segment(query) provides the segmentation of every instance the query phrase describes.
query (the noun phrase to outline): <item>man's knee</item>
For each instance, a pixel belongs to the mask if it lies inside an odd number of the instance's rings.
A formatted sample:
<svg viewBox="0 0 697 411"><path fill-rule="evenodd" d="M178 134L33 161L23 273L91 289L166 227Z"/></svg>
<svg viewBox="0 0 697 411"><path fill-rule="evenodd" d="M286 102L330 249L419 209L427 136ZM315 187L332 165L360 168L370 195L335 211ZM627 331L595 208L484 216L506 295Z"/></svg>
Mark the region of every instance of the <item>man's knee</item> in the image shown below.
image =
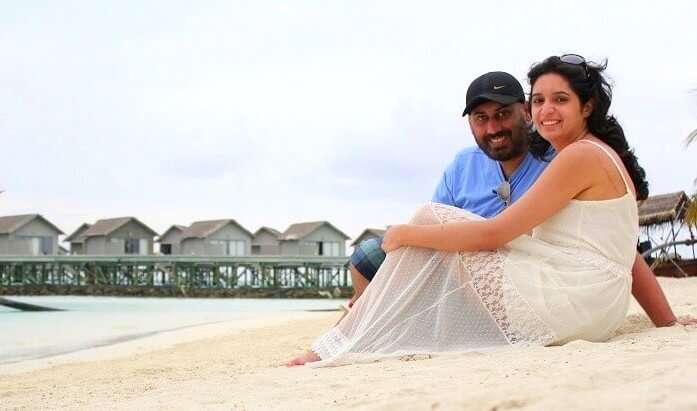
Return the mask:
<svg viewBox="0 0 697 411"><path fill-rule="evenodd" d="M385 258L385 252L381 249L382 238L375 239L370 239L362 242L356 246L354 251L350 258L350 265L364 278L369 282L372 280Z"/></svg>
<svg viewBox="0 0 697 411"><path fill-rule="evenodd" d="M368 279L352 265L350 263L349 268L353 289L354 292L349 304L349 307L361 296L370 283Z"/></svg>

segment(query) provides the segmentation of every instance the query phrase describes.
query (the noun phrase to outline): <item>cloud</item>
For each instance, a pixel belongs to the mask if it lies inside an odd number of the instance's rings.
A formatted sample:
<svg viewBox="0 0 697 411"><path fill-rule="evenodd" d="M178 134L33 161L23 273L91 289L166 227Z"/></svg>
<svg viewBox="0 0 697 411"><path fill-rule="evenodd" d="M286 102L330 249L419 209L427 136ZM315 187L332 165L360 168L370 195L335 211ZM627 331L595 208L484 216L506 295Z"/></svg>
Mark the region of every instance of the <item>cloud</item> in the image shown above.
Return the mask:
<svg viewBox="0 0 697 411"><path fill-rule="evenodd" d="M578 52L595 59L607 57L616 88L613 106L650 177L654 193L692 188L694 152L682 149L681 140L695 125L695 98L687 92L697 86L697 55L690 52L695 4L685 1L670 9L654 3L634 4L628 13L626 5L591 1L583 7L545 2L496 2L498 24L490 25L491 3L446 2L427 6L394 2L337 4L333 3L224 2L193 6L178 2L122 2L106 8L91 2L5 4L0 7L2 65L0 69L0 186L5 187L0 213L41 211L67 229L98 217L136 215L160 231L172 223L185 223L204 218L232 217L251 227L270 224L280 229L297 220L330 219L349 233L407 219L416 205L429 199L441 172L461 148L474 143L461 115L468 81L485 71L507 70L522 80L531 63L560 52Z"/></svg>

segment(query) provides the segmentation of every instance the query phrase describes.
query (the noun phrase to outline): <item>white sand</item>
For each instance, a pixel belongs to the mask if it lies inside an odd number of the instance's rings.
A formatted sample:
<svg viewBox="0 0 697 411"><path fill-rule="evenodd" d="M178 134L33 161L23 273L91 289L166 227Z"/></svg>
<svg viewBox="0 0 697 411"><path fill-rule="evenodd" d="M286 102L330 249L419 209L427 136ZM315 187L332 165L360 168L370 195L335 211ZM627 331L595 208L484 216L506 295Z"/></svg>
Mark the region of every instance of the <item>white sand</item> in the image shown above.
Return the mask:
<svg viewBox="0 0 697 411"><path fill-rule="evenodd" d="M475 353L402 358L374 363L321 369L279 367L280 363L307 348L314 338L338 319L338 313L287 313L250 324L216 324L51 359L0 368L0 409L180 409L263 410L349 409L420 410L424 409L507 410L515 409L584 410L697 410L697 328L674 327L655 329L635 304L617 337L606 343L574 342L561 347L544 347L502 350L485 354ZM697 316L697 278L689 279L660 279L677 314Z"/></svg>

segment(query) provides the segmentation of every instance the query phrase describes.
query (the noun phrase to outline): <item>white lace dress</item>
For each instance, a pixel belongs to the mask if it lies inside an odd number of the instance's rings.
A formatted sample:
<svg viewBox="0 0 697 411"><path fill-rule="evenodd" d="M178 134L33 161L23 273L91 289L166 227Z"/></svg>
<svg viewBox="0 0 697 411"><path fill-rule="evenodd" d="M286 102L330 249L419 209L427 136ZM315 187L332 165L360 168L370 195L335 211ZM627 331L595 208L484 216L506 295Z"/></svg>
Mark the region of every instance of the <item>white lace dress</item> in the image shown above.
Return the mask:
<svg viewBox="0 0 697 411"><path fill-rule="evenodd" d="M310 366L324 366L369 361L388 356L410 354L478 350L510 345L541 345L560 344L575 339L602 341L610 337L626 315L631 293L631 269L635 256L635 245L638 235L638 214L635 200L627 188L627 194L620 198L602 201L573 201L534 231L532 236L524 235L494 252L445 252L413 247L402 248L389 254L371 283L346 317L335 327L315 341L311 349L323 359ZM421 208L411 223L428 224L480 219L481 217L454 207L432 203Z"/></svg>

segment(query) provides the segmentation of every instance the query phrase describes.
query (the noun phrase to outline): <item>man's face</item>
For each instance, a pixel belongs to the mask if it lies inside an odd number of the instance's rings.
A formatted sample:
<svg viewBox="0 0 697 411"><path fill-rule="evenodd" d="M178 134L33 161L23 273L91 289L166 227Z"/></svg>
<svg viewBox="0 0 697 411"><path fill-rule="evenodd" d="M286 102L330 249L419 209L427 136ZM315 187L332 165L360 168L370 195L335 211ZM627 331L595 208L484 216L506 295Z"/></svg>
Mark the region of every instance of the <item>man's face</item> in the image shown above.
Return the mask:
<svg viewBox="0 0 697 411"><path fill-rule="evenodd" d="M477 144L490 158L499 161L508 161L524 155L529 147L528 127L529 117L522 102L505 105L491 101L487 101L474 108L469 115L469 123Z"/></svg>

